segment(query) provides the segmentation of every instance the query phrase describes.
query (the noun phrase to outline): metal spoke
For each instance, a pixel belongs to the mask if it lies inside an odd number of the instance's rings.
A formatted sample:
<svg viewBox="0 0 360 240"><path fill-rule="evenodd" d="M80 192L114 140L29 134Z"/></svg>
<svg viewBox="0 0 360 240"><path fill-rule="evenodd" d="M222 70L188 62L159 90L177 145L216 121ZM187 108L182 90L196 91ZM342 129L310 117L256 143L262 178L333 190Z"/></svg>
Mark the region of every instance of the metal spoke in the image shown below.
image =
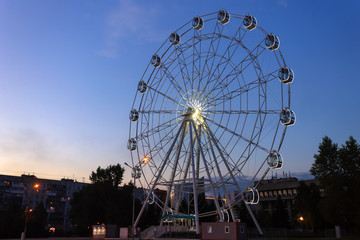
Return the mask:
<svg viewBox="0 0 360 240"><path fill-rule="evenodd" d="M130 125L128 147L131 151L131 160L134 166L140 167L141 177L136 180L144 190L145 201L133 225L134 228L139 222L150 198L159 207L162 215L195 215L193 227L200 233L200 218L218 215L219 221L226 221L231 213L232 221L236 220L235 205L246 199L250 190L257 187L255 181L264 179L272 166L267 166L267 160L270 153L279 152L284 140L287 127L283 120L285 110L290 108L290 79L284 80L284 69L289 68L280 50L276 48L276 36L270 39L267 32L255 23L253 30L243 22L246 15L232 14L222 10L218 13L204 14L194 21L190 20L171 34L154 54L141 77L130 114ZM214 199L215 207L211 210L204 210L202 205L198 203L198 194ZM260 234L263 234L249 205L245 205ZM153 194L156 187L165 190L163 200ZM182 209L182 200L187 201L188 209ZM217 201L218 195L226 197L226 201ZM143 162L144 156L148 157L149 161ZM238 193L229 194L235 189ZM225 15L224 20L217 18ZM165 219L160 219L161 226ZM196 20L201 24L196 26ZM227 16L231 19L228 23Z"/></svg>

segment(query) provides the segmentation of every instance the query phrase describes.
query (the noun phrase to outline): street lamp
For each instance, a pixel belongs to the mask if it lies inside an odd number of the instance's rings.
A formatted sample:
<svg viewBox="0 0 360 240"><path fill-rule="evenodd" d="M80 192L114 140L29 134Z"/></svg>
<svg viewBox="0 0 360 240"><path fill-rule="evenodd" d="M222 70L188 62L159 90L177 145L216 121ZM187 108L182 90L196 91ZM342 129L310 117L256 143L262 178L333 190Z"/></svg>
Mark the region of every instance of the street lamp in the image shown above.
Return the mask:
<svg viewBox="0 0 360 240"><path fill-rule="evenodd" d="M136 183L136 179L139 179L141 176L141 169L139 164L133 167L132 167L125 162L125 165L132 169L132 174L131 174L133 178L134 184L133 191L132 196L133 194L132 209L132 240L134 240L134 231L135 213L135 193ZM145 163L149 160L145 157L143 160L143 163Z"/></svg>
<svg viewBox="0 0 360 240"><path fill-rule="evenodd" d="M26 238L27 225L28 219L29 214L33 211L30 207L30 210L28 205L26 205L25 210L25 223L24 230L21 234L21 240L25 240ZM39 192L39 189L40 185L41 184L37 183L33 185L33 189L37 191L35 192ZM30 189L26 186L25 185L25 189L29 195L29 191L32 191L31 187Z"/></svg>
<svg viewBox="0 0 360 240"><path fill-rule="evenodd" d="M304 224L303 223L304 219L301 215L298 219L299 223L300 222L302 229L303 232L304 230Z"/></svg>

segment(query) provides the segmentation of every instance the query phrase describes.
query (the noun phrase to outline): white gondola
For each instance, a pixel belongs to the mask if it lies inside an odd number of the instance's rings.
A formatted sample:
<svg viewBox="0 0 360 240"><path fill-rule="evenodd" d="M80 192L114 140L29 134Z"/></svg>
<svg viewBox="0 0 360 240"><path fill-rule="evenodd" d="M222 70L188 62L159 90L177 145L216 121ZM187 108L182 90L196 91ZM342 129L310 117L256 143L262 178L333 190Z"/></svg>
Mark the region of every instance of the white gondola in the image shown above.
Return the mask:
<svg viewBox="0 0 360 240"><path fill-rule="evenodd" d="M137 110L133 109L130 111L129 117L131 121L137 121L139 117L139 112Z"/></svg>
<svg viewBox="0 0 360 240"><path fill-rule="evenodd" d="M259 194L257 189L253 188L248 188L244 194L244 200L246 204L258 204L259 200Z"/></svg>
<svg viewBox="0 0 360 240"><path fill-rule="evenodd" d="M218 16L217 18L219 22L223 24L227 24L230 20L230 13L228 12L224 9L223 9L218 12Z"/></svg>
<svg viewBox="0 0 360 240"><path fill-rule="evenodd" d="M244 17L243 24L246 29L251 31L252 30L256 28L257 22L256 18L250 15L248 15Z"/></svg>
<svg viewBox="0 0 360 240"><path fill-rule="evenodd" d="M289 126L295 124L296 118L295 113L291 110L287 108L285 108L281 111L280 116L280 120L283 125Z"/></svg>
<svg viewBox="0 0 360 240"><path fill-rule="evenodd" d="M274 150L268 155L267 160L266 158L268 164L270 168L274 169L278 169L282 168L283 163L283 159L281 155L281 154Z"/></svg>
<svg viewBox="0 0 360 240"><path fill-rule="evenodd" d="M194 18L192 22L192 24L193 28L197 30L201 30L203 28L204 24L204 22L202 18L198 16Z"/></svg>
<svg viewBox="0 0 360 240"><path fill-rule="evenodd" d="M136 139L132 138L128 140L128 142L127 146L129 150L132 150L130 151L136 150L137 146L137 142Z"/></svg>
<svg viewBox="0 0 360 240"><path fill-rule="evenodd" d="M157 67L161 65L161 58L156 54L152 56L151 60L151 64L155 67Z"/></svg>
<svg viewBox="0 0 360 240"><path fill-rule="evenodd" d="M139 166L135 166L137 167L134 167L131 174L132 176L132 178L139 179L141 176L141 168Z"/></svg>
<svg viewBox="0 0 360 240"><path fill-rule="evenodd" d="M274 50L278 49L280 45L280 41L278 37L277 38L274 34L271 34L267 35L267 36L265 40L265 44L267 48L273 51Z"/></svg>
<svg viewBox="0 0 360 240"><path fill-rule="evenodd" d="M175 32L173 33L171 33L170 38L170 40L171 44L176 45L178 45L180 42L180 36Z"/></svg>
<svg viewBox="0 0 360 240"><path fill-rule="evenodd" d="M147 90L147 83L141 80L138 84L138 91L142 93L145 93Z"/></svg>
<svg viewBox="0 0 360 240"><path fill-rule="evenodd" d="M288 68L289 67L284 67L279 70L278 75L279 80L283 83L292 83L294 78L294 74L293 70Z"/></svg>

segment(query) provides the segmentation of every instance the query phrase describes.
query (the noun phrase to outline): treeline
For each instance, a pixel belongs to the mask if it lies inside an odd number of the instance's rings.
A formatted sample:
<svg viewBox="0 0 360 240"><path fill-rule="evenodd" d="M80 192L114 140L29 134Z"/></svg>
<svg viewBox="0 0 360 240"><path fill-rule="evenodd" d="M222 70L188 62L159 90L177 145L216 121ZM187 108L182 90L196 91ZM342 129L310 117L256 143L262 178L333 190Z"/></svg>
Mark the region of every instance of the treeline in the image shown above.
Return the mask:
<svg viewBox="0 0 360 240"><path fill-rule="evenodd" d="M20 238L21 234L25 229L25 222L27 222L26 236L31 238L38 237L44 237L49 235L46 229L45 229L47 221L47 214L45 209L42 203L37 206L31 213L21 206L21 202L12 202L7 209L0 211L0 239L13 238Z"/></svg>
<svg viewBox="0 0 360 240"><path fill-rule="evenodd" d="M360 146L352 136L340 147L329 138L325 136L319 146L318 153L314 155L315 161L310 170L311 174L320 181L320 186L324 191L325 197L314 203L314 209L308 213L311 217L313 224L316 224L316 216L320 216L333 225L338 225L350 235L358 236L360 232L360 150Z"/></svg>
<svg viewBox="0 0 360 240"><path fill-rule="evenodd" d="M80 191L75 193L71 202L70 218L73 225L73 234L83 236L87 236L91 235L91 226L97 224L115 224L120 227L131 227L132 223L133 196L134 184L131 182L125 184L120 189L119 187L123 179L124 168L123 168L119 164L115 165L111 165L104 169L99 167L96 171L91 173L90 178L92 183L85 187ZM160 217L160 210L153 205L152 203L147 210L139 223L139 227L144 227L157 224ZM142 204L137 197L135 200L135 217L137 216Z"/></svg>

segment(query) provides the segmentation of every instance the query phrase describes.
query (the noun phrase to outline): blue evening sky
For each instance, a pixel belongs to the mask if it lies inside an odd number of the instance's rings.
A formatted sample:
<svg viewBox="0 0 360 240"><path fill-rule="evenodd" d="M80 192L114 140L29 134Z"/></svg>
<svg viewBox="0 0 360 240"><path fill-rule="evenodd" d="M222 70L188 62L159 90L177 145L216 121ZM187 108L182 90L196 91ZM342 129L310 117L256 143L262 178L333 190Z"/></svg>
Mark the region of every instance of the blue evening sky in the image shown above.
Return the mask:
<svg viewBox="0 0 360 240"><path fill-rule="evenodd" d="M109 1L81 0L0 0L0 174L19 175L23 173L34 173L37 177L58 179L62 177L75 178L79 181L88 180L89 174L99 166L105 167L111 164L130 162L130 155L126 147L129 125L128 115L136 90L137 84L152 55L171 32L178 28L195 16L215 12L223 8L231 12L244 15L250 13L256 17L259 25L269 32L275 33L281 40L280 47L288 65L295 71L295 79L292 85L292 107L297 116L296 125L288 129L282 149L285 165L282 171L296 173L308 172L322 137L327 135L341 145L352 135L360 141L360 107L360 80L356 71L360 68L360 14L360 1L270 0L198 1L182 0L163 1L129 0ZM125 181L129 181L129 171L127 171Z"/></svg>

